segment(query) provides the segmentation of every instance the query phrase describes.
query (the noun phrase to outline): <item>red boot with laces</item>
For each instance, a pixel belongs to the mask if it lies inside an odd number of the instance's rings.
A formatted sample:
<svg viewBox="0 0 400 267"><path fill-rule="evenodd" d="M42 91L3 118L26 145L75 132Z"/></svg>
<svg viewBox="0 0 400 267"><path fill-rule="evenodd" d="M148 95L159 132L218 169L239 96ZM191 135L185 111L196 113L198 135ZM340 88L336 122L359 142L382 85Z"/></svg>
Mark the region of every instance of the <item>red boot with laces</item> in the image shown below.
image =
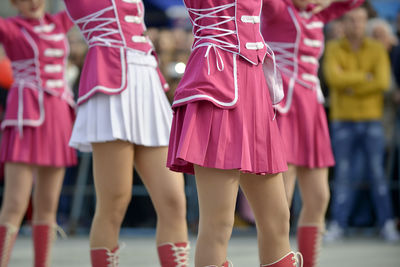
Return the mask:
<svg viewBox="0 0 400 267"><path fill-rule="evenodd" d="M269 264L263 264L259 266L261 267L303 267L303 261L301 253L297 252L298 253L291 252L289 253L277 261L273 263Z"/></svg>
<svg viewBox="0 0 400 267"><path fill-rule="evenodd" d="M8 224L3 224L5 225L0 225L0 267L7 267L8 265L12 250L18 233L18 228L12 225Z"/></svg>
<svg viewBox="0 0 400 267"><path fill-rule="evenodd" d="M299 251L302 255L304 260L304 267L316 267L318 264L318 259L320 247L321 247L322 233L319 226L299 226L297 232L297 238Z"/></svg>
<svg viewBox="0 0 400 267"><path fill-rule="evenodd" d="M95 248L91 249L90 253L91 255L91 261L92 267L118 267L119 261L120 248L118 247L117 247L111 251L109 249L105 248Z"/></svg>
<svg viewBox="0 0 400 267"><path fill-rule="evenodd" d="M161 266L162 267L188 267L189 255L190 246L188 242L181 242L177 243L166 243L158 246L158 254Z"/></svg>

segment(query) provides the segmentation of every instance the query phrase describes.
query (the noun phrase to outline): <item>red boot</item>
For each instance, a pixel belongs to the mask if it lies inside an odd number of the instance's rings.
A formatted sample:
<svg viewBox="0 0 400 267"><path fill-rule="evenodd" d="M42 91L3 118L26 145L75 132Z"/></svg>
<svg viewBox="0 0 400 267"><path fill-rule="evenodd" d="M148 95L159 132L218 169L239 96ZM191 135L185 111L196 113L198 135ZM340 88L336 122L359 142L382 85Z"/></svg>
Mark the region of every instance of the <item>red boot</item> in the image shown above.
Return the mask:
<svg viewBox="0 0 400 267"><path fill-rule="evenodd" d="M33 228L32 232L34 248L34 267L49 267L51 260L51 250L54 242L56 238L57 228L56 224L51 224L33 224Z"/></svg>
<svg viewBox="0 0 400 267"><path fill-rule="evenodd" d="M118 267L119 261L119 257L120 249L121 248L117 247L111 251L109 249L105 248L95 248L91 249L90 253L91 255L91 261L92 267Z"/></svg>
<svg viewBox="0 0 400 267"><path fill-rule="evenodd" d="M18 228L12 225L8 224L3 224L5 225L0 225L0 267L7 267L16 238L18 233Z"/></svg>
<svg viewBox="0 0 400 267"><path fill-rule="evenodd" d="M161 266L162 267L188 267L189 265L188 260L189 262L189 256L188 256L190 248L190 246L188 242L180 242L178 243L166 243L158 246L158 254Z"/></svg>
<svg viewBox="0 0 400 267"><path fill-rule="evenodd" d="M303 262L301 253L297 252L298 253L291 252L289 253L277 261L273 263L269 264L260 265L260 267L294 267L298 266L301 267L303 266ZM300 264L300 265L297 264L301 263Z"/></svg>
<svg viewBox="0 0 400 267"><path fill-rule="evenodd" d="M303 255L304 263L304 267L316 267L318 263L319 250L321 245L322 235L319 226L300 226L297 230L297 236L299 252Z"/></svg>

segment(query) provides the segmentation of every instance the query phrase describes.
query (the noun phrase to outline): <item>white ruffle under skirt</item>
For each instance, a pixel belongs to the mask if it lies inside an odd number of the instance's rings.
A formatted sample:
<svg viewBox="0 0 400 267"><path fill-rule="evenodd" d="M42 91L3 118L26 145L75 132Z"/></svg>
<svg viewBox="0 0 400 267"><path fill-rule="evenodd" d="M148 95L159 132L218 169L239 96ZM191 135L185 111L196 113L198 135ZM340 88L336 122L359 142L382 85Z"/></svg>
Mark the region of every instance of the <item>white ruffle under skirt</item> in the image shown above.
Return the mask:
<svg viewBox="0 0 400 267"><path fill-rule="evenodd" d="M116 140L124 140L138 145L149 146L167 146L169 141L169 136L172 118L172 112L171 107L165 94L157 72L157 60L151 55L146 55L130 51L128 51L128 86L121 94L115 95L107 95L102 93L98 93L92 97L85 103L79 106L76 120L69 145L85 152L91 151L91 143L104 142Z"/></svg>

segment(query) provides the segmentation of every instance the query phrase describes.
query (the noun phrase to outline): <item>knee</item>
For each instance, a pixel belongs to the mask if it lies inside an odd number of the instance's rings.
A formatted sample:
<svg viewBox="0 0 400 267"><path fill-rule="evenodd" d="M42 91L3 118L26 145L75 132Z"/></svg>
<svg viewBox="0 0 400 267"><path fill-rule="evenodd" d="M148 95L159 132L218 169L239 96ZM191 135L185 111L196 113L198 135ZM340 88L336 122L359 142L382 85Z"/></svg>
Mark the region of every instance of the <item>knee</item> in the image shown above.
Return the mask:
<svg viewBox="0 0 400 267"><path fill-rule="evenodd" d="M200 215L200 222L199 235L203 236L207 240L213 240L214 243L222 245L222 246L227 245L231 235L234 223L234 215L230 216L220 216L212 218L206 219L202 219Z"/></svg>
<svg viewBox="0 0 400 267"><path fill-rule="evenodd" d="M128 206L131 200L131 194L115 194L115 193L104 199L99 199L96 205L96 212L95 216L110 223L114 225L120 225L124 217Z"/></svg>
<svg viewBox="0 0 400 267"><path fill-rule="evenodd" d="M4 201L1 211L1 214L3 218L5 218L13 220L22 220L23 217L25 213L27 206L27 201L16 196L15 196L11 198L10 198L6 201Z"/></svg>
<svg viewBox="0 0 400 267"><path fill-rule="evenodd" d="M330 193L328 189L326 190L319 190L315 192L310 196L306 197L308 198L303 198L303 208L311 212L317 213L320 214L325 214L326 211L329 203L330 197Z"/></svg>
<svg viewBox="0 0 400 267"><path fill-rule="evenodd" d="M290 224L290 212L288 208L283 208L278 211L274 212L274 214L266 216L262 221L257 221L257 230L261 236L265 236L269 238L277 240L277 239L286 238L289 236Z"/></svg>
<svg viewBox="0 0 400 267"><path fill-rule="evenodd" d="M182 195L171 195L163 198L161 202L161 205L157 205L159 206L156 211L157 213L158 219L162 221L169 221L174 222L185 221L186 219L186 202L185 197L182 193Z"/></svg>

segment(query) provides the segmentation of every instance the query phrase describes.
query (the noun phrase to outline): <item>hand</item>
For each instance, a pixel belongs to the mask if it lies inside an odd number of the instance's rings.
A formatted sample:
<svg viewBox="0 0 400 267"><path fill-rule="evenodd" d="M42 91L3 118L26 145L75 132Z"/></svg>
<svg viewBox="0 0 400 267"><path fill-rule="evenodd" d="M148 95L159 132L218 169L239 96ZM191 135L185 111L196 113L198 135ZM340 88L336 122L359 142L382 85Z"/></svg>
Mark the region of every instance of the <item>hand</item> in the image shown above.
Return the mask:
<svg viewBox="0 0 400 267"><path fill-rule="evenodd" d="M311 4L315 5L315 6L311 12L314 14L321 12L323 10L331 5L332 3L337 2L344 2L349 0L311 0Z"/></svg>

